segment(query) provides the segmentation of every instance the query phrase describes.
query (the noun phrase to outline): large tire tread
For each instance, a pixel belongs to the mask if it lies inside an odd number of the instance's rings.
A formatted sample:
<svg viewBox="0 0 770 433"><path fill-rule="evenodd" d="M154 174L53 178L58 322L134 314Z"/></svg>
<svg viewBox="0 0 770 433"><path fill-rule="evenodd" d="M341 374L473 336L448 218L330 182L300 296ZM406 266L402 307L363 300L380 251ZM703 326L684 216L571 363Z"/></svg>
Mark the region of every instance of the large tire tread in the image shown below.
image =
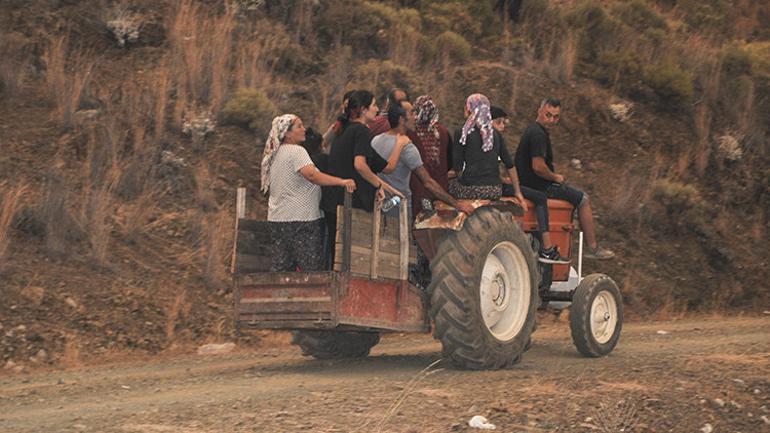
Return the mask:
<svg viewBox="0 0 770 433"><path fill-rule="evenodd" d="M518 362L534 326L537 303L538 278L535 257L531 252L528 239L509 214L493 208L481 208L467 219L462 230L450 233L439 246L437 254L431 264L432 281L428 291L431 296L430 314L434 322L434 337L442 342L443 356L462 368L478 370L507 368ZM530 272L531 300L524 326L520 333L508 343L502 343L495 339L486 327L481 316L478 297L481 270L488 251L483 250L489 242L491 233L502 233L504 237L493 242L504 240L513 242L523 253Z"/></svg>
<svg viewBox="0 0 770 433"><path fill-rule="evenodd" d="M372 332L333 331L321 330L304 330L293 332L292 343L299 346L302 350L303 355L311 356L317 359L334 359L357 358L367 357L372 347L376 345L380 339L379 333Z"/></svg>

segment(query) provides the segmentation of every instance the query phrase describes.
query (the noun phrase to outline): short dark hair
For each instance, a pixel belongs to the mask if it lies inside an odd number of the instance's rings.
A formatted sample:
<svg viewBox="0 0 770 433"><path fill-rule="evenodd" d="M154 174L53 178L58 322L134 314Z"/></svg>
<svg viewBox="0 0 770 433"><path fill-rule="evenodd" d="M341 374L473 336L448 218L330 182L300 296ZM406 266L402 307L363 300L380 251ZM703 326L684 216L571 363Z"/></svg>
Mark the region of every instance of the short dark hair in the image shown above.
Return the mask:
<svg viewBox="0 0 770 433"><path fill-rule="evenodd" d="M309 155L313 155L321 152L321 147L323 140L322 135L317 132L312 128L307 128L305 134L306 138L303 144Z"/></svg>
<svg viewBox="0 0 770 433"><path fill-rule="evenodd" d="M408 93L404 90L400 88L393 88L387 93L385 103L389 106L393 105L396 102L400 102L402 101L398 99L397 100L396 95L398 92L402 92L405 96L406 97L401 100L406 100L410 99Z"/></svg>
<svg viewBox="0 0 770 433"><path fill-rule="evenodd" d="M560 99L549 97L544 99L541 102L540 107L542 107L546 105L553 107L560 107L561 105Z"/></svg>
<svg viewBox="0 0 770 433"><path fill-rule="evenodd" d="M397 104L393 104L388 108L387 112L387 116L389 124L391 128L396 128L399 124L400 119L403 118L405 119L407 114L406 110L403 106L403 100Z"/></svg>
<svg viewBox="0 0 770 433"><path fill-rule="evenodd" d="M507 118L508 114L501 108L496 106L492 106L491 105L490 110L491 117L493 120L501 118Z"/></svg>

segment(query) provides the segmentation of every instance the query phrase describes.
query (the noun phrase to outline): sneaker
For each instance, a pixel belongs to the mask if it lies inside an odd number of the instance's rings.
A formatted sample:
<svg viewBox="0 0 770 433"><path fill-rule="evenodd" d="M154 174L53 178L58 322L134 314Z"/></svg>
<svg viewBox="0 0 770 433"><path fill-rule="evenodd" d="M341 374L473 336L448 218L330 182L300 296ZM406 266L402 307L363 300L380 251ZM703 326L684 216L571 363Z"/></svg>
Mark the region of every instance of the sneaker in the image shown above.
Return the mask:
<svg viewBox="0 0 770 433"><path fill-rule="evenodd" d="M584 258L588 259L603 260L610 260L615 257L615 253L610 250L605 248L599 247L593 250L589 246L588 252L584 254Z"/></svg>
<svg viewBox="0 0 770 433"><path fill-rule="evenodd" d="M553 264L567 264L571 262L567 259L562 257L560 254L557 246L553 245L550 249L541 250L538 256L538 261L542 263Z"/></svg>

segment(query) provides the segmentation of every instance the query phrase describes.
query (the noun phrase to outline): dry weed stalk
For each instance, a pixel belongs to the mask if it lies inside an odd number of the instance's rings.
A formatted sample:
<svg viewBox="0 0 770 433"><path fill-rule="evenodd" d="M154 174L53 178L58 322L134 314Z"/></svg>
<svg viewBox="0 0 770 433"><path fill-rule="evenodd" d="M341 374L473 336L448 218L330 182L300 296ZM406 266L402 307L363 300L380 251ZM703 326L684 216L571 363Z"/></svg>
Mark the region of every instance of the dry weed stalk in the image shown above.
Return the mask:
<svg viewBox="0 0 770 433"><path fill-rule="evenodd" d="M176 294L166 309L166 337L168 342L172 342L174 338L177 323L180 317L184 317L189 313L190 305L187 301L187 290L185 286L183 286L177 289Z"/></svg>
<svg viewBox="0 0 770 433"><path fill-rule="evenodd" d="M171 76L176 78L177 97L175 109L175 120L181 123L184 112L191 108L201 106L217 113L228 89L229 66L233 49L233 31L236 26L236 8L228 8L224 14L216 16L214 10L191 0L180 0L176 6L170 27L169 38L171 45Z"/></svg>
<svg viewBox="0 0 770 433"><path fill-rule="evenodd" d="M21 201L28 191L26 184L22 184L12 187L5 183L0 183L0 271L6 262L8 251L10 244L10 231L13 218L17 211Z"/></svg>
<svg viewBox="0 0 770 433"><path fill-rule="evenodd" d="M353 432L366 431L382 432L387 421L395 414L398 409L414 391L417 384L429 376L444 370L440 368L433 370L432 369L443 361L439 359L430 364L414 376L412 378L404 388L397 398L393 401L384 414L373 428L366 428L375 420L371 418L358 428Z"/></svg>
<svg viewBox="0 0 770 433"><path fill-rule="evenodd" d="M70 216L66 208L67 192L67 187L62 173L57 170L52 170L46 176L43 199L40 209L40 213L42 221L45 227L45 236L46 250L49 257L60 257L64 255L66 243L66 236L69 228Z"/></svg>
<svg viewBox="0 0 770 433"><path fill-rule="evenodd" d="M111 218L113 214L114 202L111 185L105 185L101 187L88 190L84 198L85 210L82 221L84 231L88 239L92 256L98 266L103 267L107 266L107 253L113 225Z"/></svg>
<svg viewBox="0 0 770 433"><path fill-rule="evenodd" d="M65 337L65 343L60 363L66 367L77 367L81 365L80 354L80 339L77 334L67 333Z"/></svg>
<svg viewBox="0 0 770 433"><path fill-rule="evenodd" d="M204 277L208 285L212 288L223 283L227 277L227 269L225 261L229 255L228 253L230 249L227 244L227 240L233 229L229 227L230 217L225 209L217 213L209 215L205 222L204 243L204 254L205 260Z"/></svg>
<svg viewBox="0 0 770 433"><path fill-rule="evenodd" d="M44 55L44 59L47 68L46 75L46 81L49 92L55 100L57 117L64 126L71 127L74 113L77 109L84 92L89 83L94 65L90 53L77 50L69 51L69 35L65 34L50 40Z"/></svg>

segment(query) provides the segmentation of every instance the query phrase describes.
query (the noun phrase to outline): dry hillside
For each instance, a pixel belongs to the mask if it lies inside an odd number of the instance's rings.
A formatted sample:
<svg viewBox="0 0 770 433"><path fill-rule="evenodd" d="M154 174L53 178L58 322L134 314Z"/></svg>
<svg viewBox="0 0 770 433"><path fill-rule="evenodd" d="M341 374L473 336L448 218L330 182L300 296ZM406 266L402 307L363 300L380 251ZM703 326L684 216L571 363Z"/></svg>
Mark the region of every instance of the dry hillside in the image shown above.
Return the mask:
<svg viewBox="0 0 770 433"><path fill-rule="evenodd" d="M767 307L770 296L770 264L766 250L770 237L770 2L743 0L507 0L465 1L233 0L123 1L6 0L0 8L0 362L77 363L81 358L137 350L154 353L193 343L232 337L228 270L235 187L247 186L252 216L264 217L264 199L258 195L261 146L272 115L293 111L318 130L330 123L344 91L362 87L380 94L395 86L435 96L445 125L458 127L465 95L480 91L512 114L506 139L512 151L541 97L551 94L564 100L564 120L553 136L558 167L593 196L603 242L620 255L614 262L589 266L612 275L621 285L631 314L641 317L701 310L753 311Z"/></svg>

